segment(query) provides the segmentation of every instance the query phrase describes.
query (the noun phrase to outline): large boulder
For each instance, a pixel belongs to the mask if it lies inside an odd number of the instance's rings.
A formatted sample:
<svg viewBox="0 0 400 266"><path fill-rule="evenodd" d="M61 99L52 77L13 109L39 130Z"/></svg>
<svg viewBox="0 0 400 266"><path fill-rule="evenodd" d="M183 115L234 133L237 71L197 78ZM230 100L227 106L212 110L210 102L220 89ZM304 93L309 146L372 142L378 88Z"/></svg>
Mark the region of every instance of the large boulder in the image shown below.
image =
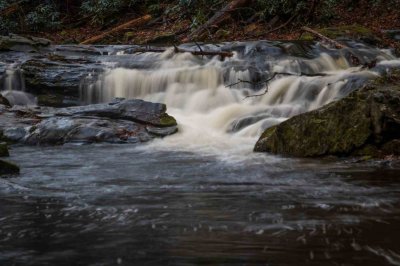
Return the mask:
<svg viewBox="0 0 400 266"><path fill-rule="evenodd" d="M381 84L377 82L367 85L344 98L319 109L293 117L278 125L265 130L253 149L259 152L266 152L301 157L311 157L329 155L353 155L378 157L389 154L400 155L400 84Z"/></svg>
<svg viewBox="0 0 400 266"><path fill-rule="evenodd" d="M177 124L175 119L166 113L166 108L165 104L147 102L140 100L133 99L129 100L117 99L116 101L106 104L97 104L77 107L61 108L42 108L14 107L7 112L0 114L0 129L4 138L9 141L18 142L35 145L38 144L60 144L73 142L88 143L96 142L127 143L143 142L148 141L156 137L163 137L177 132Z"/></svg>

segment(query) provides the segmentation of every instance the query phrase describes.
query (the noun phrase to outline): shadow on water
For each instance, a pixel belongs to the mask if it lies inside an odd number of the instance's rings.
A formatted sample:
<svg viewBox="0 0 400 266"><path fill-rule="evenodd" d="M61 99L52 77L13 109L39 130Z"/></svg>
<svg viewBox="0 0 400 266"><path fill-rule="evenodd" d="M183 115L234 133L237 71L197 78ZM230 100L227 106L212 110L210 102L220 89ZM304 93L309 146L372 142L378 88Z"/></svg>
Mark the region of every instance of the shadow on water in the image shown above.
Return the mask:
<svg viewBox="0 0 400 266"><path fill-rule="evenodd" d="M196 153L151 150L151 145L144 149L126 145L109 145L75 146L71 145L62 147L13 147L12 158L22 166L21 178L0 180L0 261L2 265L189 265L197 264L232 265L399 265L400 213L398 168L385 165L381 162L355 164L344 161L286 159L262 154L240 162L230 163L214 156L202 156Z"/></svg>

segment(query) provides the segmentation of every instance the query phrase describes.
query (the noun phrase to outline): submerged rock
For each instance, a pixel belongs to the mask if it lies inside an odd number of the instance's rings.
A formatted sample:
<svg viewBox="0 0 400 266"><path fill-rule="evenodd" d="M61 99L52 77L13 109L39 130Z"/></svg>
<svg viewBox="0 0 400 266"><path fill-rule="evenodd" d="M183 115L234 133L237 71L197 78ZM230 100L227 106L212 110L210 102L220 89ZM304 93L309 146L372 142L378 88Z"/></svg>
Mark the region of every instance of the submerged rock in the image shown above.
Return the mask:
<svg viewBox="0 0 400 266"><path fill-rule="evenodd" d="M175 119L166 113L166 108L165 104L147 102L135 99L127 100L118 99L114 102L106 104L97 104L77 107L61 108L41 108L15 107L0 115L0 122L4 119L4 123L0 124L0 128L3 137L10 141L35 145L38 144L59 144L75 142L86 143L100 142L123 143L145 142L157 137L163 137L177 132L177 124Z"/></svg>
<svg viewBox="0 0 400 266"><path fill-rule="evenodd" d="M0 176L8 175L12 175L19 174L20 170L20 168L16 165L10 162L2 160L0 160Z"/></svg>
<svg viewBox="0 0 400 266"><path fill-rule="evenodd" d="M363 87L342 99L316 110L296 116L278 125L265 130L253 149L259 152L267 152L302 157L311 157L329 155L350 155L379 157L385 155L400 154L400 84L383 84L376 82Z"/></svg>
<svg viewBox="0 0 400 266"><path fill-rule="evenodd" d="M0 105L4 105L8 107L11 107L11 105L8 99L1 94L0 95Z"/></svg>
<svg viewBox="0 0 400 266"><path fill-rule="evenodd" d="M0 157L4 157L9 156L9 154L7 144L3 143L0 143Z"/></svg>

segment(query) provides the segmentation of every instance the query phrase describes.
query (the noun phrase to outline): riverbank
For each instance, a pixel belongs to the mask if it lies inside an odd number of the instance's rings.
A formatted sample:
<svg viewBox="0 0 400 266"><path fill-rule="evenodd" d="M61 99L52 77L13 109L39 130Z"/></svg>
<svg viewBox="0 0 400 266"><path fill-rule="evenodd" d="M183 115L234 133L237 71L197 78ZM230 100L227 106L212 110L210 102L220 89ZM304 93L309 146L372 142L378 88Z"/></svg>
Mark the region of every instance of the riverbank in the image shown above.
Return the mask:
<svg viewBox="0 0 400 266"><path fill-rule="evenodd" d="M68 3L68 6L57 6L65 12L61 21L50 21L46 24L38 24L34 31L21 28L15 29L16 33L44 37L52 40L54 44L78 44L92 37L105 33L112 29L125 23L147 15L151 18L138 26L127 26L120 31L107 34L97 44L120 44L173 43L178 44L190 34L210 21L213 15L218 14L229 2L233 5L238 2L238 8L233 10L222 21L210 25L202 36L198 36L193 40L211 43L219 43L225 41L245 41L265 39L272 40L296 40L300 36L302 27L307 26L314 29L321 29L329 27L339 28L343 26L356 25L360 28L367 29L384 41L386 46L396 46L384 31L400 29L400 13L395 7L397 1L379 1L361 0L356 2L349 3L345 1L333 1L329 4L322 1L310 1L315 3L310 6L308 12L297 13L293 10L309 7L300 1L295 5L284 2L278 12L268 11L268 8L274 8L277 3L259 4L263 1L222 1L218 3L212 3L211 8L207 1L189 2L184 1L154 4L150 3L128 6L121 12L115 13L115 8L122 4L117 3L108 10L99 3L88 9L84 17L78 16L84 8L78 4ZM15 10L4 17L17 15L19 11ZM40 12L36 11L37 21L41 19ZM50 28L53 22L58 24ZM23 3L20 9L24 8Z"/></svg>

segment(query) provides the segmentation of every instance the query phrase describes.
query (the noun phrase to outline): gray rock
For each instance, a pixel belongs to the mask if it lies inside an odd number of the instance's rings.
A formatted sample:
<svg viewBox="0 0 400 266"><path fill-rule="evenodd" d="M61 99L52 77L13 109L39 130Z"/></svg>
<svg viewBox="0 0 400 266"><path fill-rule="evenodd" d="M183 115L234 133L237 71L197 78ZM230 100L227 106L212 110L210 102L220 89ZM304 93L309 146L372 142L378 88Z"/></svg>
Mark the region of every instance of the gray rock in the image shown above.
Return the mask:
<svg viewBox="0 0 400 266"><path fill-rule="evenodd" d="M7 139L11 141L16 142L23 141L28 134L29 132L27 128L21 127L10 127L12 128L7 128L3 130L3 136Z"/></svg>
<svg viewBox="0 0 400 266"><path fill-rule="evenodd" d="M31 37L23 37L18 35L12 34L8 35L10 36L0 36L0 51L17 51L28 52L37 51L39 48L48 46L52 43L48 40L43 38Z"/></svg>
<svg viewBox="0 0 400 266"><path fill-rule="evenodd" d="M57 115L66 116L92 116L116 119L122 119L139 122L140 123L150 124L154 126L163 127L167 127L176 126L176 122L174 118L166 114L166 105L159 103L152 103L137 99L123 100L119 99L114 102L105 104L97 104L59 109L56 113Z"/></svg>
<svg viewBox="0 0 400 266"><path fill-rule="evenodd" d="M146 131L150 133L157 136L164 136L171 135L177 132L178 130L177 126L165 127L164 127L146 126Z"/></svg>
<svg viewBox="0 0 400 266"><path fill-rule="evenodd" d="M32 59L27 61L21 65L25 80L26 87L37 94L50 91L60 93L64 95L74 95L78 96L79 92L79 87L81 80L93 69L88 65L84 65L79 61L74 62L73 60L61 61L51 60L47 58L42 58L38 59Z"/></svg>
<svg viewBox="0 0 400 266"><path fill-rule="evenodd" d="M19 142L34 145L40 144L53 145L75 142L85 143L101 142L118 143L132 143L148 141L156 137L163 137L175 133L177 128L175 119L166 113L166 106L163 104L147 102L140 100L125 100L119 99L109 104L100 104L76 107L62 108L34 108L18 106L9 109L4 113L0 115L0 129L3 133L3 137L10 141Z"/></svg>

